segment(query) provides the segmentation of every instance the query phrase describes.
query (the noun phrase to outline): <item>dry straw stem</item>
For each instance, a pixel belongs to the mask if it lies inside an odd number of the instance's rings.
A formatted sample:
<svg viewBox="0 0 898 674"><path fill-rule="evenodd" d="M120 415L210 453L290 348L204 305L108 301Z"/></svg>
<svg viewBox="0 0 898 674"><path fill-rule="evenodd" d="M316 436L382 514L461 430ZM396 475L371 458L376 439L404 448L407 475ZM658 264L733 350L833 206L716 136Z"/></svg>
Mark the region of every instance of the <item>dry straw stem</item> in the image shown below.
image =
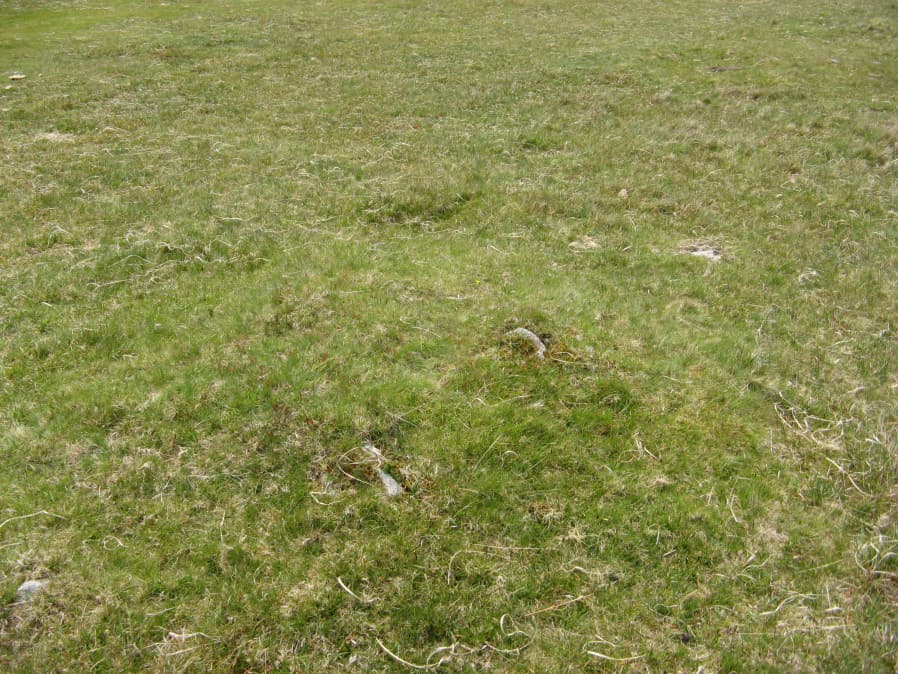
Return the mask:
<svg viewBox="0 0 898 674"><path fill-rule="evenodd" d="M43 515L59 519L67 520L68 518L49 512L45 510L41 510L30 514L12 517L0 522L0 530L9 523L14 521L27 519Z"/></svg>
<svg viewBox="0 0 898 674"><path fill-rule="evenodd" d="M352 480L369 486L373 486L372 483L360 478L356 477L348 472L343 467L343 463L347 456L357 449L360 448L354 448L342 454L338 459L336 463L337 467L343 475ZM370 466L370 461L366 460L364 461L355 461L347 462L348 465L353 466ZM377 460L377 466L379 467L381 461Z"/></svg>
<svg viewBox="0 0 898 674"><path fill-rule="evenodd" d="M406 666L418 670L427 670L437 668L451 661L454 657L463 656L468 656L489 651L505 655L518 655L530 645L530 641L515 649L500 649L487 641L479 647L471 647L459 642L437 648L429 654L424 664L416 664L404 659L389 649L379 638L375 638L376 643L389 657ZM430 662L434 657L441 654L443 654L437 662ZM518 630L512 633L530 636L523 632Z"/></svg>
<svg viewBox="0 0 898 674"><path fill-rule="evenodd" d="M854 419L843 419L831 420L808 414L802 409L788 401L780 393L783 403L774 403L774 408L784 427L793 433L812 442L820 448L833 451L842 451L845 434L845 426L855 421ZM825 454L820 454L824 459L836 468L838 472L845 476L853 488L865 497L872 498L872 494L862 489L852 474L843 466Z"/></svg>
<svg viewBox="0 0 898 674"><path fill-rule="evenodd" d="M596 643L602 643L614 646L614 644L603 639L600 640L592 641L584 645L587 654L593 657L603 660L622 663L639 660L645 657L644 653L635 656L625 657L615 657L597 651L589 650L589 646Z"/></svg>
<svg viewBox="0 0 898 674"><path fill-rule="evenodd" d="M790 402L780 393L781 402L774 403L775 412L785 427L793 433L809 440L820 447L837 450L843 449L842 444L845 433L845 426L855 421L852 419L846 419L830 420L809 414L798 406Z"/></svg>
<svg viewBox="0 0 898 674"><path fill-rule="evenodd" d="M418 670L427 670L436 668L451 660L451 657L443 657L435 663L429 663L430 659L438 653L448 651L453 647L441 647L432 652L428 657L428 664L421 665L410 662L402 658L390 650L379 638L375 638L376 642L387 655L396 661L408 667Z"/></svg>
<svg viewBox="0 0 898 674"><path fill-rule="evenodd" d="M848 479L851 484L858 492L864 496L872 498L872 494L865 491L860 487L849 472L843 467L827 456L823 454L823 458L831 464L842 474Z"/></svg>
<svg viewBox="0 0 898 674"><path fill-rule="evenodd" d="M374 603L379 600L375 598L370 599L366 599L361 597L352 591L344 582L339 576L336 580L340 586L345 592L358 601L365 604L370 604Z"/></svg>
<svg viewBox="0 0 898 674"><path fill-rule="evenodd" d="M543 613L557 610L572 604L577 603L593 596L593 593L585 595L581 595L558 602L550 606L546 607L524 614L524 617L529 617Z"/></svg>
<svg viewBox="0 0 898 674"><path fill-rule="evenodd" d="M340 499L336 498L332 501L327 503L319 500L318 496L332 496L328 492L322 491L310 491L309 494L311 498L316 504L327 507L334 505L340 501Z"/></svg>
<svg viewBox="0 0 898 674"><path fill-rule="evenodd" d="M621 658L613 657L596 651L586 650L587 654L594 657L605 660L616 662L628 662L637 660L641 659L645 657L644 655L639 655L625 658Z"/></svg>
<svg viewBox="0 0 898 674"><path fill-rule="evenodd" d="M731 493L726 502L728 508L735 523L742 524L742 520L736 514L734 506L734 502L738 499L735 493Z"/></svg>
<svg viewBox="0 0 898 674"><path fill-rule="evenodd" d="M758 613L759 616L763 617L767 617L775 615L788 605L791 604L800 599L805 599L811 597L808 595L802 595L797 593L793 593L788 596L779 603L774 609Z"/></svg>
<svg viewBox="0 0 898 674"><path fill-rule="evenodd" d="M898 579L898 573L891 572L875 568L880 564L893 558L898 557L898 539L891 539L885 536L881 535L872 540L865 543L855 550L853 554L855 564L866 574L873 576L880 576L894 579ZM870 567L865 566L860 560L859 554L871 550L875 553L869 561Z"/></svg>
<svg viewBox="0 0 898 674"><path fill-rule="evenodd" d="M506 338L518 338L531 344L535 351L536 357L542 359L545 357L546 347L542 340L533 332L527 328L519 327L506 333Z"/></svg>
<svg viewBox="0 0 898 674"><path fill-rule="evenodd" d="M500 618L500 630L505 638L509 638L520 635L528 637L530 635L518 628L515 624L513 619L507 614L503 614ZM511 628L507 629L505 625L507 619L511 624Z"/></svg>
<svg viewBox="0 0 898 674"><path fill-rule="evenodd" d="M163 641L152 644L160 651L160 655L167 658L185 654L200 649L200 645L185 648L170 652L162 652L165 647L171 643L182 643L188 640L200 637L212 642L218 643L220 639L201 632L185 633L179 633L169 631L166 635Z"/></svg>
<svg viewBox="0 0 898 674"><path fill-rule="evenodd" d="M646 448L641 438L639 431L637 429L633 435L634 442L638 451L643 452L658 462L659 457Z"/></svg>
<svg viewBox="0 0 898 674"><path fill-rule="evenodd" d="M216 637L211 636L202 632L184 633L170 632L166 635L166 639L178 641L185 641L192 638L201 637L214 642L221 641Z"/></svg>
<svg viewBox="0 0 898 674"><path fill-rule="evenodd" d="M451 586L452 584L452 569L455 559L462 554L466 553L487 555L497 557L501 557L498 553L487 550L463 549L455 552L450 558L447 568L447 584Z"/></svg>

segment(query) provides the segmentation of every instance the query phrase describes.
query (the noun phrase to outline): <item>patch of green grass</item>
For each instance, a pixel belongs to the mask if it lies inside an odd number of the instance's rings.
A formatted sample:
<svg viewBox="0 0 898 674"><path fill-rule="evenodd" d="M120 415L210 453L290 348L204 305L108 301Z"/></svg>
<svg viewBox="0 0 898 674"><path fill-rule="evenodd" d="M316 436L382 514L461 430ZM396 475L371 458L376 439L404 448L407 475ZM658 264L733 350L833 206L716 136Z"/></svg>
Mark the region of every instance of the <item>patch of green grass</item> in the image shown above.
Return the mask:
<svg viewBox="0 0 898 674"><path fill-rule="evenodd" d="M898 591L896 265L898 22L893 2L556 2L293 3L281 0L154 3L12 0L0 12L0 443L0 662L10 671L402 671L402 660L448 671L892 671ZM518 326L533 330L548 347L544 360L505 334ZM16 588L27 578L49 581L32 602L15 603ZM388 500L376 471L392 474L405 492Z"/></svg>

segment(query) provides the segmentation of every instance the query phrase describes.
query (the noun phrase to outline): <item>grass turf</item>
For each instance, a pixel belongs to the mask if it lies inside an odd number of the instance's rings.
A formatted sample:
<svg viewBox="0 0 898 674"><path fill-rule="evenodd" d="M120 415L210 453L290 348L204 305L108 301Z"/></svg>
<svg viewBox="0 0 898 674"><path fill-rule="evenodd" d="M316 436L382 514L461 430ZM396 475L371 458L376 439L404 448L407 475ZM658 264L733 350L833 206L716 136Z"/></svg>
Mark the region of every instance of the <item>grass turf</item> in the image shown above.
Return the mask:
<svg viewBox="0 0 898 674"><path fill-rule="evenodd" d="M898 200L898 6L893 2L577 2L298 2L231 0L166 3L10 0L0 6L0 422L1 663L15 671L264 671L403 670L400 660L450 671L677 671L890 671L896 664L898 580L896 289ZM517 326L532 329L548 343L544 361L503 335ZM33 602L15 603L16 588L27 578L49 581ZM404 495L388 500L376 479L378 466L402 482ZM369 441L382 451L380 463L360 448ZM718 250L719 262L689 253Z"/></svg>

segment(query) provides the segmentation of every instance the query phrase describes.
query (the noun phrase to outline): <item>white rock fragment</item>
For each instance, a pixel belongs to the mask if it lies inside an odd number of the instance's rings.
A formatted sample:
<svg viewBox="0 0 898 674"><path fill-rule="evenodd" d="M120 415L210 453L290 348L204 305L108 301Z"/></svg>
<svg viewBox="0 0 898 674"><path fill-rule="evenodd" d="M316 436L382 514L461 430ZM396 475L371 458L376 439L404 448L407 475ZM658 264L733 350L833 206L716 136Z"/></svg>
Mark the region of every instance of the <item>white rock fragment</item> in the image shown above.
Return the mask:
<svg viewBox="0 0 898 674"><path fill-rule="evenodd" d="M401 495L404 491L402 486L389 474L379 468L376 471L376 472L384 487L388 497L395 497Z"/></svg>
<svg viewBox="0 0 898 674"><path fill-rule="evenodd" d="M392 498L401 495L404 491L403 487L388 473L383 470L380 466L384 458L382 452L374 445L370 441L366 441L363 446L363 450L373 458L377 460L378 466L376 469L376 474L381 481L388 497Z"/></svg>
<svg viewBox="0 0 898 674"><path fill-rule="evenodd" d="M44 580L29 580L22 583L17 590L15 599L16 603L24 603L29 601L47 585L48 581Z"/></svg>
<svg viewBox="0 0 898 674"><path fill-rule="evenodd" d="M723 258L723 254L720 248L706 243L693 243L680 248L680 253L702 258L712 262L720 262Z"/></svg>
<svg viewBox="0 0 898 674"><path fill-rule="evenodd" d="M712 249L705 249L692 251L689 253L694 256L701 257L708 259L712 261L719 261L721 255L719 251Z"/></svg>
<svg viewBox="0 0 898 674"><path fill-rule="evenodd" d="M15 81L22 80L26 79L26 75L19 73L14 73L9 76L9 80Z"/></svg>

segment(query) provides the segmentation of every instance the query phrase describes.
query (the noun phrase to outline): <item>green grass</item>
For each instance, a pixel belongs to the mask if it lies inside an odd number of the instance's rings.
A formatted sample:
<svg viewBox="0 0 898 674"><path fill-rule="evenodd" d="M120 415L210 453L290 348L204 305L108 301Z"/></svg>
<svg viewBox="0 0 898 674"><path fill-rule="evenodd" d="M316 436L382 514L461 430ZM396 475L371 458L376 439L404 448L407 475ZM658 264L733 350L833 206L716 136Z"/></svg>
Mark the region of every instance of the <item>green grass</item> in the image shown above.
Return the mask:
<svg viewBox="0 0 898 674"><path fill-rule="evenodd" d="M893 671L898 651L898 275L898 4L888 1L471 2L224 0L161 2L7 0L0 7L0 567L0 665L7 671L404 671L397 658L447 671ZM375 444L406 493L386 499L363 444ZM541 335L550 349L542 361L503 335L522 325ZM29 578L49 581L33 602L15 604L16 587ZM698 245L722 251L719 263L687 254Z"/></svg>

